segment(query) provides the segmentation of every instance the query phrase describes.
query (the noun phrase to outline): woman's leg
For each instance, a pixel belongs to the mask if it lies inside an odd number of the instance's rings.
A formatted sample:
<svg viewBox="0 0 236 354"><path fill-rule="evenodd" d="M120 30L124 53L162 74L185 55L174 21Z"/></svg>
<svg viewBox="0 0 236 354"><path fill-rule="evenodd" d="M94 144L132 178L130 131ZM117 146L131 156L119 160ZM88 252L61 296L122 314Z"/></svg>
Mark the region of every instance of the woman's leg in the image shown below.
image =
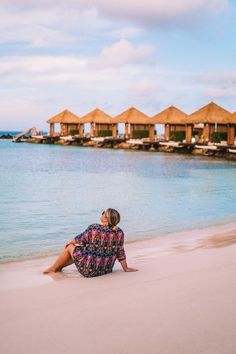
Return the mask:
<svg viewBox="0 0 236 354"><path fill-rule="evenodd" d="M58 257L52 266L47 269L43 272L45 274L53 272L61 271L62 269L63 268L70 265L74 263L73 258L73 252L75 247L72 243L65 248L65 249Z"/></svg>

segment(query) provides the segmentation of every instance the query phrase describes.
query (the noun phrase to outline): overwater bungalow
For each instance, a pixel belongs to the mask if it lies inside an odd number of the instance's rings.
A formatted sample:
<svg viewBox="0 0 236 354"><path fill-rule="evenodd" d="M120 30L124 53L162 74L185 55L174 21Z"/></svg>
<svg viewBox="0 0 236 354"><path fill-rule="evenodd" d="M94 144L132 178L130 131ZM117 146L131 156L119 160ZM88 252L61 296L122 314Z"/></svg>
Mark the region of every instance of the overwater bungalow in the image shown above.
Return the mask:
<svg viewBox="0 0 236 354"><path fill-rule="evenodd" d="M84 126L79 117L67 109L54 116L48 120L47 121L50 125L50 136L54 136L59 134L61 136L66 136L70 134L74 135L78 134L82 136L84 133ZM55 134L55 124L60 124L59 132Z"/></svg>
<svg viewBox="0 0 236 354"><path fill-rule="evenodd" d="M155 138L154 137L154 126L155 126L150 117L149 117L145 114L134 107L132 107L118 115L114 118L113 119L114 122L119 123L124 123L125 125L125 137L128 138L136 139L141 138L145 138L149 137L151 139Z"/></svg>
<svg viewBox="0 0 236 354"><path fill-rule="evenodd" d="M226 141L230 145L234 144L235 134L235 118L233 121L233 115L228 111L213 102L211 102L198 110L192 113L189 117L189 123L193 124L194 129L202 139L206 142L215 142Z"/></svg>
<svg viewBox="0 0 236 354"><path fill-rule="evenodd" d="M81 120L84 124L86 123L90 123L90 133L91 137L107 137L109 136L116 137L118 133L117 128L117 124L113 121L112 117L101 110L97 108L96 108L82 117L81 116Z"/></svg>
<svg viewBox="0 0 236 354"><path fill-rule="evenodd" d="M231 122L228 127L228 140L227 140L229 145L236 145L236 112L234 112L231 116Z"/></svg>
<svg viewBox="0 0 236 354"><path fill-rule="evenodd" d="M155 115L151 118L155 124L163 124L165 129L164 133L164 137L166 141L173 140L186 140L186 142L191 142L192 136L192 126L193 125L189 124L188 117L188 115L179 109L172 105L159 113Z"/></svg>

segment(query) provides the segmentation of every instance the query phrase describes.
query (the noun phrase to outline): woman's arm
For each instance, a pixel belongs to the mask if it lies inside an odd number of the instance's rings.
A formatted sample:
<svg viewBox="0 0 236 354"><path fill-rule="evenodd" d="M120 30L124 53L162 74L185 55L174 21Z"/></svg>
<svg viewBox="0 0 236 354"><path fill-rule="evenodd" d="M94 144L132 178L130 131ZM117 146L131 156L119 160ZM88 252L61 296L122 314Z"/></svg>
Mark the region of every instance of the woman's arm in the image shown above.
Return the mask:
<svg viewBox="0 0 236 354"><path fill-rule="evenodd" d="M128 267L126 260L126 255L124 247L124 235L123 231L120 231L120 235L119 233L120 239L120 244L118 245L117 254L118 261L119 261L122 267L125 272L131 272L138 271L138 269L136 269Z"/></svg>
<svg viewBox="0 0 236 354"><path fill-rule="evenodd" d="M122 260L121 259L120 263L122 267L125 272L131 272L138 271L138 269L136 269L128 267L126 260L126 259Z"/></svg>

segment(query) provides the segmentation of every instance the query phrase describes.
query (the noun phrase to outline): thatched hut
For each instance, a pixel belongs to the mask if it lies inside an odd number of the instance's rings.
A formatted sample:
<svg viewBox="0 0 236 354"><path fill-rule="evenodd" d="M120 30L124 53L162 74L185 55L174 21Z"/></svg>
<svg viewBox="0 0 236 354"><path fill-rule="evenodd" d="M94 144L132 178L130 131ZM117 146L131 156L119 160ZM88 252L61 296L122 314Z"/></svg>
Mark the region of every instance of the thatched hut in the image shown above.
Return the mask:
<svg viewBox="0 0 236 354"><path fill-rule="evenodd" d="M236 143L236 112L235 112L231 114L231 117L229 125L228 123L227 136L227 143L230 145L235 145Z"/></svg>
<svg viewBox="0 0 236 354"><path fill-rule="evenodd" d="M48 120L47 121L50 125L50 136L54 136L55 134L55 124L60 124L60 129L59 133L61 136L65 136L69 134L76 134L83 135L84 131L84 126L79 117L67 109L54 116Z"/></svg>
<svg viewBox="0 0 236 354"><path fill-rule="evenodd" d="M154 138L154 125L150 118L145 114L134 107L132 107L127 110L116 116L113 120L114 122L119 123L124 123L125 125L125 134L126 138L143 138L148 137L152 139Z"/></svg>
<svg viewBox="0 0 236 354"><path fill-rule="evenodd" d="M116 137L118 132L117 131L117 124L113 121L112 117L107 114L101 110L97 108L80 118L83 123L90 123L90 135L93 137L102 137L109 136Z"/></svg>
<svg viewBox="0 0 236 354"><path fill-rule="evenodd" d="M196 126L202 125L202 139L207 142L210 141L214 141L227 140L229 144L228 138L232 139L231 135L232 135L231 127L232 123L232 113L231 113L213 102L210 103L201 108L193 113L189 117L189 121Z"/></svg>
<svg viewBox="0 0 236 354"><path fill-rule="evenodd" d="M151 118L155 124L164 124L165 130L164 137L165 135L165 140L186 140L186 142L191 142L192 136L192 126L193 125L189 124L188 117L188 115L179 109L172 105L159 113L155 115Z"/></svg>

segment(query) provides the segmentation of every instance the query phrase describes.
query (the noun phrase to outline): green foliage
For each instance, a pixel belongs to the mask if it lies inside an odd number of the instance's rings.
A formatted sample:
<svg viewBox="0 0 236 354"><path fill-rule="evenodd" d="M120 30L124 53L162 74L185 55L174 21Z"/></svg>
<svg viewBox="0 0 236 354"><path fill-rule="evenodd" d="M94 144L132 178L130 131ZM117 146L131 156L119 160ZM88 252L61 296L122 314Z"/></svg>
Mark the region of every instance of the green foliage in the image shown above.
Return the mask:
<svg viewBox="0 0 236 354"><path fill-rule="evenodd" d="M75 130L71 130L70 129L69 134L73 136L75 135L78 135L79 134L79 130L77 130L73 129Z"/></svg>
<svg viewBox="0 0 236 354"><path fill-rule="evenodd" d="M213 132L211 138L212 142L216 143L220 143L222 141L226 141L227 139L227 132Z"/></svg>
<svg viewBox="0 0 236 354"><path fill-rule="evenodd" d="M185 131L173 131L172 133L171 131L170 140L177 141L175 142L179 141L183 141L185 138Z"/></svg>
<svg viewBox="0 0 236 354"><path fill-rule="evenodd" d="M136 139L148 138L149 136L149 131L147 130L134 130L133 133L133 138Z"/></svg>
<svg viewBox="0 0 236 354"><path fill-rule="evenodd" d="M105 137L112 136L112 130L99 130L98 133L98 137Z"/></svg>
<svg viewBox="0 0 236 354"><path fill-rule="evenodd" d="M196 136L200 135L200 131L198 130L193 130L192 135L193 137Z"/></svg>

